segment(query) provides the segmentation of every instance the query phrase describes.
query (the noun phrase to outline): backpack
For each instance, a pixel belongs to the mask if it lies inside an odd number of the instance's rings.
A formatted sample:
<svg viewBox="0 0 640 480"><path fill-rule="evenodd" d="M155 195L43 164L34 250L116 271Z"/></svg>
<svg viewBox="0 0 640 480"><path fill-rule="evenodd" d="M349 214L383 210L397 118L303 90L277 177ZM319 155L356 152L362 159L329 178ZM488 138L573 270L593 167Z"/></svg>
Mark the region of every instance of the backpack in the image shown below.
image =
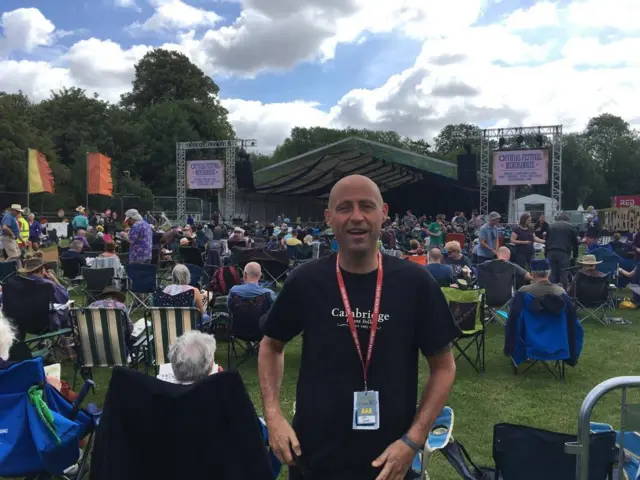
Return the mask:
<svg viewBox="0 0 640 480"><path fill-rule="evenodd" d="M228 295L230 290L234 285L238 285L242 283L241 277L236 267L232 266L223 266L214 272L210 282L210 291L211 291L219 295Z"/></svg>

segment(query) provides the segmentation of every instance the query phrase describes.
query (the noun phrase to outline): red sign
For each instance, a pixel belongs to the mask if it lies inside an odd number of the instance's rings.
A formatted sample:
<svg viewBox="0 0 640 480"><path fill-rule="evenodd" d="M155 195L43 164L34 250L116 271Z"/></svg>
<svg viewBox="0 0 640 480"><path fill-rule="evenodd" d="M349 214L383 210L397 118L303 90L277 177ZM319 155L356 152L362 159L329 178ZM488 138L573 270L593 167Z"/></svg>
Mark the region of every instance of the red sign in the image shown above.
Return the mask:
<svg viewBox="0 0 640 480"><path fill-rule="evenodd" d="M640 206L640 195L629 195L625 196L617 196L613 197L612 202L613 206L617 208L623 208L627 207Z"/></svg>

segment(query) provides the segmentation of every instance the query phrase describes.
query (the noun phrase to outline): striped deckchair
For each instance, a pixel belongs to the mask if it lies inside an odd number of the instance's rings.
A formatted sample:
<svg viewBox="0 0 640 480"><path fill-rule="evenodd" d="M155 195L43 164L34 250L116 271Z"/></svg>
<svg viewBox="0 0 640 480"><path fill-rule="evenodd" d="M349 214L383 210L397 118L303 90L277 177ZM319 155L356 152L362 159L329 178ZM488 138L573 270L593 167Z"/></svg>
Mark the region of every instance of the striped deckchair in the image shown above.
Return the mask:
<svg viewBox="0 0 640 480"><path fill-rule="evenodd" d="M81 308L71 311L77 328L79 345L77 349L77 359L74 371L73 388L75 385L77 372L80 371L83 378L86 374L92 379L92 367L127 366L127 352L125 335L126 315L124 311L118 309L100 308Z"/></svg>
<svg viewBox="0 0 640 480"><path fill-rule="evenodd" d="M157 373L160 365L164 364L169 362L168 356L169 348L176 340L179 336L188 331L195 330L197 325L200 321L201 314L199 310L195 308L163 307L154 307L146 309L146 315L148 316L147 331L147 337L151 343L149 359L151 365L155 367Z"/></svg>

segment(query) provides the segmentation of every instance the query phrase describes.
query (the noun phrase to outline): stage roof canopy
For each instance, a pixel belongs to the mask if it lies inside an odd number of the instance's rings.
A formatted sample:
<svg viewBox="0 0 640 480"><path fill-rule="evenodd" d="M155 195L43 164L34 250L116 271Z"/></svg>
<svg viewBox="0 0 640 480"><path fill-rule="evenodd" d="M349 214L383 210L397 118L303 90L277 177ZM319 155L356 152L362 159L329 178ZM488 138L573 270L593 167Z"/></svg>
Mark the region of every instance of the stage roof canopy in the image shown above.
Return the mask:
<svg viewBox="0 0 640 480"><path fill-rule="evenodd" d="M399 186L420 180L423 173L437 174L452 179L457 179L457 165L449 162L358 137L350 137L342 140L256 171L254 177L256 192L273 195L310 196L318 198L326 198L335 182L344 176L352 174L366 175L377 183L383 192Z"/></svg>

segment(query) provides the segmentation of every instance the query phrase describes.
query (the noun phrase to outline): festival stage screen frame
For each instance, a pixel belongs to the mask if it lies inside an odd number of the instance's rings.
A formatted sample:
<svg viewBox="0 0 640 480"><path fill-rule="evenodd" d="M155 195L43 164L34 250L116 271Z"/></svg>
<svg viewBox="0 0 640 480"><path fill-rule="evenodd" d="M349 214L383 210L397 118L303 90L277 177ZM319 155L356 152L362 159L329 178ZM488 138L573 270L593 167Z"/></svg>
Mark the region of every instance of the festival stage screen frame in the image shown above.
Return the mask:
<svg viewBox="0 0 640 480"><path fill-rule="evenodd" d="M187 162L187 188L192 190L203 189L223 189L225 176L223 161L219 160L195 160Z"/></svg>
<svg viewBox="0 0 640 480"><path fill-rule="evenodd" d="M549 148L542 149L527 149L497 150L493 152L493 180L495 185L502 186L545 185L549 183Z"/></svg>

